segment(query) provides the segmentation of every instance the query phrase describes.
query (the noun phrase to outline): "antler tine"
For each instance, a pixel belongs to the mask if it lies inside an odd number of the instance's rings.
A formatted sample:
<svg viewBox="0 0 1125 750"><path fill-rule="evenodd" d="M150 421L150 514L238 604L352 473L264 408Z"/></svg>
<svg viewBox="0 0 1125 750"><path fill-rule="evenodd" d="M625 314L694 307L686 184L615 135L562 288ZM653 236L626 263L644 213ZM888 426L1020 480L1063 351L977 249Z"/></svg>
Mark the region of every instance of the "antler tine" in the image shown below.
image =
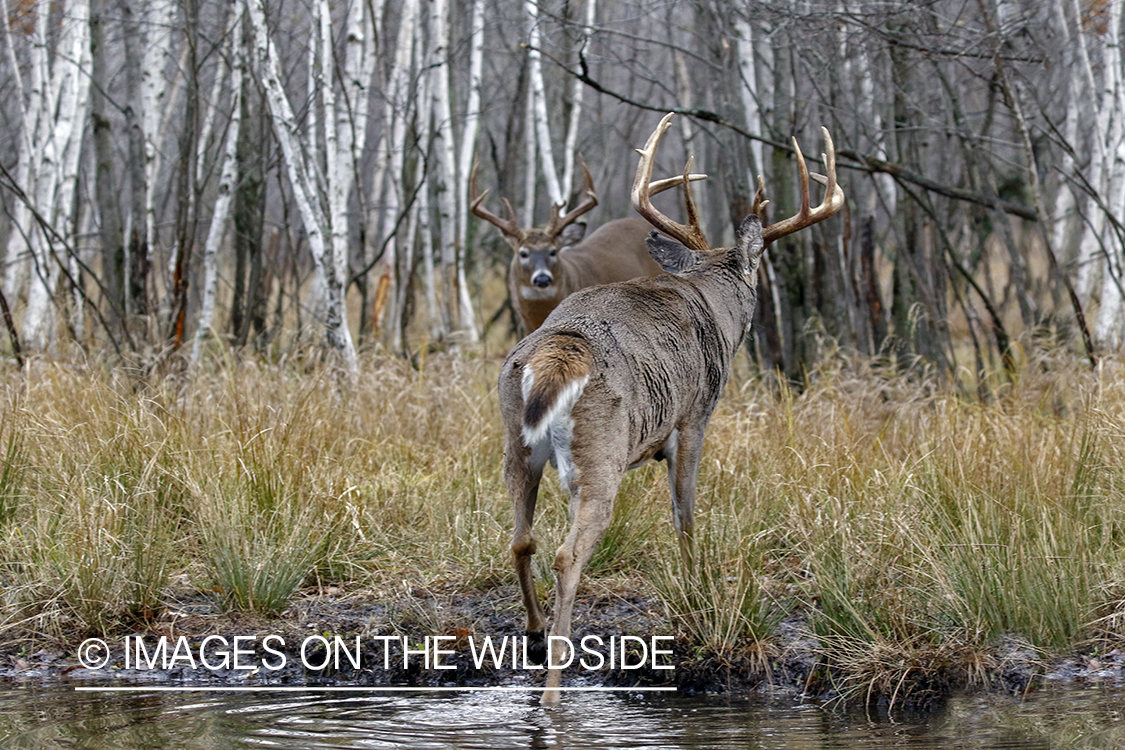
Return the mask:
<svg viewBox="0 0 1125 750"><path fill-rule="evenodd" d="M649 195L653 196L684 183L684 175L678 175L673 177L651 182L649 186ZM708 175L701 173L692 173L687 176L690 181L697 181L706 179Z"/></svg>
<svg viewBox="0 0 1125 750"><path fill-rule="evenodd" d="M689 179L694 161L694 155L689 155L683 174L683 188L684 198L688 219L688 226L694 229L703 245L703 248L708 248L705 238L700 225L691 187L691 180Z"/></svg>
<svg viewBox="0 0 1125 750"><path fill-rule="evenodd" d="M497 227L505 234L518 240L522 240L524 233L515 220L515 214L507 199L502 199L508 211L509 219L503 219L485 208L482 204L489 191L480 194L477 179L477 165L474 165L470 178L470 209L474 215L491 223Z"/></svg>
<svg viewBox="0 0 1125 750"><path fill-rule="evenodd" d="M822 155L822 160L825 162L827 174L826 194L826 201L830 196L837 210L842 207L844 198L842 190L839 190L836 182L836 166L834 146L831 136L827 128L822 127L822 133L826 146L826 150Z"/></svg>
<svg viewBox="0 0 1125 750"><path fill-rule="evenodd" d="M810 204L811 200L809 184L809 173L807 165L797 140L794 136L792 140L798 164L799 180L801 199L801 206L798 215L802 220L806 220L810 213Z"/></svg>
<svg viewBox="0 0 1125 750"><path fill-rule="evenodd" d="M673 113L666 114L648 139L643 149L636 150L641 156L631 193L633 206L637 212L659 230L695 250L705 250L710 249L700 227L691 193L690 182L706 176L690 174L690 159L683 175L654 183L651 181L656 147L669 126ZM684 187L689 221L687 226L670 219L655 209L651 202L651 195L682 183Z"/></svg>
<svg viewBox="0 0 1125 750"><path fill-rule="evenodd" d="M758 216L760 221L764 224L765 218L765 207L769 204L769 200L764 199L765 192L764 181L763 177L759 174L758 179L758 188L755 194L754 202L752 208L752 212Z"/></svg>
<svg viewBox="0 0 1125 750"><path fill-rule="evenodd" d="M844 205L844 195L836 180L834 144L826 128L822 128L826 149L822 157L826 165L827 177L814 173L810 175L804 158L795 138L794 144L800 178L801 194L801 207L796 215L773 224L763 229L763 239L765 246L780 238L826 219L835 214ZM810 209L809 177L826 185L825 197L815 209ZM754 209L760 215L765 203L760 200L764 192L760 182L759 192L755 199Z"/></svg>
<svg viewBox="0 0 1125 750"><path fill-rule="evenodd" d="M564 206L552 206L552 220L548 228L548 236L555 237L567 226L583 214L591 210L598 205L598 200L591 175L583 159L581 166L583 170L585 183L585 198L572 210L564 216L560 217L559 213Z"/></svg>

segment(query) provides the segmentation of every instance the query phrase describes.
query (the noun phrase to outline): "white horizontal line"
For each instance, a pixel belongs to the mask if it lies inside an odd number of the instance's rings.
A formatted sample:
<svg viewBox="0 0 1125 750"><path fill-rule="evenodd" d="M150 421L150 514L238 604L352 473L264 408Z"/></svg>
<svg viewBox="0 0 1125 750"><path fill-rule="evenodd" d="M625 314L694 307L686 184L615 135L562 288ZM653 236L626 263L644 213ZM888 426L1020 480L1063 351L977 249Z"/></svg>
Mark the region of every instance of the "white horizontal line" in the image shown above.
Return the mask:
<svg viewBox="0 0 1125 750"><path fill-rule="evenodd" d="M540 692L548 690L557 690L563 692L675 692L678 688L671 686L621 687L566 687L550 688L538 686L516 686L450 687L362 686L212 686L75 686L75 692L389 692Z"/></svg>

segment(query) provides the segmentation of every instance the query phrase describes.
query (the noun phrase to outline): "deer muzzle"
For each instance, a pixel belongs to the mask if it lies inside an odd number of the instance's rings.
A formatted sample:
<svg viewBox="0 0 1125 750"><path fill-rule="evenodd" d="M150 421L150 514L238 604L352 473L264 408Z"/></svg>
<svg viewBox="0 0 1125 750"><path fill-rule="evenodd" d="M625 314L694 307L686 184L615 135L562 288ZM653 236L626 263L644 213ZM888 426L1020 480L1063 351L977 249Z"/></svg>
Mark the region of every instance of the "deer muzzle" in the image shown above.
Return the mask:
<svg viewBox="0 0 1125 750"><path fill-rule="evenodd" d="M535 287L542 288L549 287L553 282L553 275L546 271L542 271L537 273L532 277L531 282Z"/></svg>

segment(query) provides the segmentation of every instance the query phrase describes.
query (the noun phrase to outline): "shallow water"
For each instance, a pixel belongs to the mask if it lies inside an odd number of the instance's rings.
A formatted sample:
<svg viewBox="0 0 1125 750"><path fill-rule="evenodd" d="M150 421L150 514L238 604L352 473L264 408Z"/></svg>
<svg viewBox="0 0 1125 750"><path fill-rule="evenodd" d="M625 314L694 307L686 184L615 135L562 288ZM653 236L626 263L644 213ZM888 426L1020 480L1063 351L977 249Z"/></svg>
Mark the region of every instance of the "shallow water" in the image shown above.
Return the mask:
<svg viewBox="0 0 1125 750"><path fill-rule="evenodd" d="M296 692L161 692L145 687L134 693L78 693L75 682L0 683L0 748L74 747L79 748L549 748L791 748L1109 748L1125 747L1125 687L1083 686L1045 691L1023 700L993 695L956 696L938 711L877 717L781 699L684 696L664 693L567 693L559 710L539 709L534 694L466 692L429 694Z"/></svg>

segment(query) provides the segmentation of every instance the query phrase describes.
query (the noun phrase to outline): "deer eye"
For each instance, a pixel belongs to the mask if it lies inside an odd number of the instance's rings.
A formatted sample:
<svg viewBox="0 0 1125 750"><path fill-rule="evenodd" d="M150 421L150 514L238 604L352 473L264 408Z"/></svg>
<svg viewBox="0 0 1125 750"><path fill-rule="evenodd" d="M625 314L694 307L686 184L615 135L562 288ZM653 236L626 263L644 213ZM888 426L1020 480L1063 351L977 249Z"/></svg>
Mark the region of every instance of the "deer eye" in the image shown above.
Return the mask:
<svg viewBox="0 0 1125 750"><path fill-rule="evenodd" d="M529 257L529 252L526 250L521 249L519 252L520 259L521 258L525 259Z"/></svg>
<svg viewBox="0 0 1125 750"><path fill-rule="evenodd" d="M558 253L557 249L552 249L549 254L552 258L556 257Z"/></svg>

